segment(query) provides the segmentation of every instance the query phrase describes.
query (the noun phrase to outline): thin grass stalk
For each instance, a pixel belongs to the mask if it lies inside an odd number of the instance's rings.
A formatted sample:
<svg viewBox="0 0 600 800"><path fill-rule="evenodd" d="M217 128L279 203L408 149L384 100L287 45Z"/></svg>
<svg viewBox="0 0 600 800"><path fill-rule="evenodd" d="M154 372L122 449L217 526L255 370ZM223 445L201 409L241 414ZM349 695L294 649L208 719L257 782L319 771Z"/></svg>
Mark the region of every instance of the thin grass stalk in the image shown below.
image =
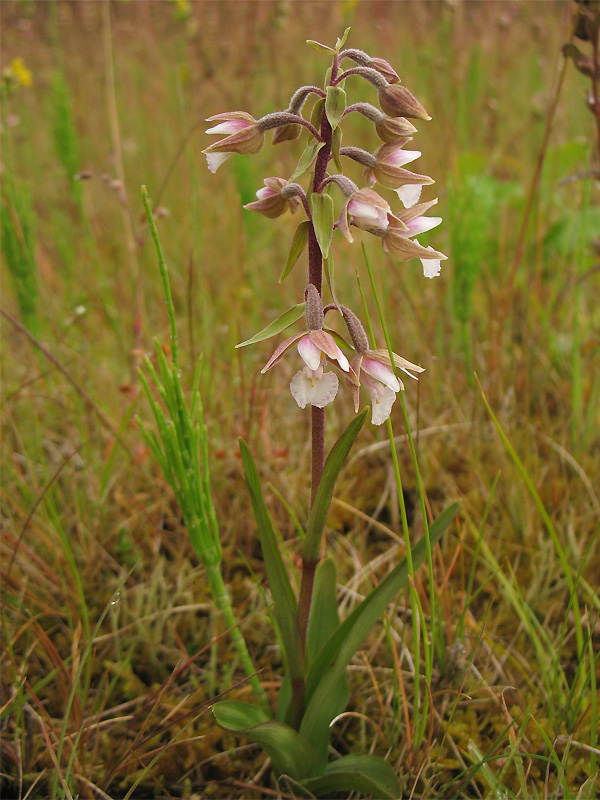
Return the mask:
<svg viewBox="0 0 600 800"><path fill-rule="evenodd" d="M423 611L415 584L410 539L397 452L390 417L386 423L389 438L395 478L397 487L407 554L407 561L411 578L411 600L413 616L413 634L415 641L415 709L420 707L419 687L420 643L419 626L424 620ZM435 640L435 633L438 626L437 600L433 578L433 565L424 495L418 465L417 458L403 395L399 392L402 409L413 462L420 500L427 547L427 556L430 581L430 598L431 622ZM396 373L391 343L384 316L382 306L369 259L363 244L363 253L384 336L394 371ZM426 628L423 628L423 645L425 665L425 679L430 685L433 667L433 651L429 643ZM428 707L428 693L424 691L422 712L416 724L415 744L418 746L423 739ZM372 327L367 313L370 336L374 342Z"/></svg>
<svg viewBox="0 0 600 800"><path fill-rule="evenodd" d="M140 370L139 377L148 399L160 436L160 442L154 431L141 427L142 436L160 464L182 510L188 534L197 555L205 569L213 601L223 616L242 665L260 706L270 718L271 712L267 696L260 682L245 641L239 629L221 571L222 552L217 518L211 496L207 433L199 390L200 364L196 367L189 411L184 397L178 360L177 329L168 273L153 215L147 189L142 186L142 198L159 263L171 331L171 364L169 365L160 344L156 341L157 372L148 359L145 364L170 415L168 419L155 400L145 375Z"/></svg>
<svg viewBox="0 0 600 800"><path fill-rule="evenodd" d="M577 586L573 578L572 570L563 547L553 523L534 485L521 460L509 440L492 410L484 393L478 378L477 379L484 404L505 447L523 480L550 535L566 579L573 606L578 657L582 657L584 644L580 605L576 592Z"/></svg>

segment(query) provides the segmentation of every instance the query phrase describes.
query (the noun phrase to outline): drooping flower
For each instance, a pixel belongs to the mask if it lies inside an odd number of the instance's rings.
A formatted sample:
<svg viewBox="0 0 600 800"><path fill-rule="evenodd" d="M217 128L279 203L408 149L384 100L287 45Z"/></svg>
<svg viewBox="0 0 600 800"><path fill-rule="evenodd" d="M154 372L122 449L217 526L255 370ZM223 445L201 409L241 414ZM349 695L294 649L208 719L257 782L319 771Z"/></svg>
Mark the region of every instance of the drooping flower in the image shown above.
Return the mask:
<svg viewBox="0 0 600 800"><path fill-rule="evenodd" d="M222 120L219 124L207 129L206 133L213 135L220 134L225 134L225 138L211 145L202 151L206 156L210 171L214 173L225 160L235 153L242 154L254 154L260 151L263 146L265 136L263 127L250 114L240 111L217 114L207 118L208 122Z"/></svg>
<svg viewBox="0 0 600 800"><path fill-rule="evenodd" d="M331 334L321 329L302 332L289 338L279 345L261 371L263 374L277 363L294 343L298 342L298 351L305 364L304 368L296 373L290 384L291 394L302 409L308 404L322 408L335 399L339 383L335 373L323 372L327 360L336 361L344 372L350 372L349 362Z"/></svg>
<svg viewBox="0 0 600 800"><path fill-rule="evenodd" d="M373 154L375 161L374 165L367 168L365 172L369 185L373 186L375 182L389 189L396 189L400 186L414 184L422 185L435 183L429 176L413 173L402 168L407 164L415 160L421 156L421 151L404 150L402 144L384 143Z"/></svg>
<svg viewBox="0 0 600 800"><path fill-rule="evenodd" d="M301 202L299 196L283 197L282 190L289 185L285 179L274 177L264 179L265 186L256 192L258 200L244 205L244 208L258 212L269 218L275 218L281 216L288 208L293 214L297 209Z"/></svg>
<svg viewBox="0 0 600 800"><path fill-rule="evenodd" d="M352 193L348 198L341 212L338 222L338 228L349 242L354 242L349 228L349 224L365 230L377 230L384 231L388 226L388 215L390 211L390 207L386 200L370 188L364 188Z"/></svg>
<svg viewBox="0 0 600 800"><path fill-rule="evenodd" d="M369 394L372 405L372 423L379 426L389 417L397 392L404 389L404 385L396 376L392 368L389 354L387 350L373 350L369 349L357 356L351 363L351 371L347 381L352 390L354 402L356 412L359 408L359 387L363 386ZM409 370L419 373L425 369L394 353L394 365L415 380L416 378Z"/></svg>
<svg viewBox="0 0 600 800"><path fill-rule="evenodd" d="M395 216L390 214L388 218L389 224L382 236L382 242L384 250L400 260L405 261L415 258L420 258L422 262L425 276L431 278L440 274L440 261L446 260L446 256L430 247L424 247L411 237L432 229L441 223L441 217L424 217L425 212L431 207L437 203L437 199L430 202L414 205L401 211Z"/></svg>

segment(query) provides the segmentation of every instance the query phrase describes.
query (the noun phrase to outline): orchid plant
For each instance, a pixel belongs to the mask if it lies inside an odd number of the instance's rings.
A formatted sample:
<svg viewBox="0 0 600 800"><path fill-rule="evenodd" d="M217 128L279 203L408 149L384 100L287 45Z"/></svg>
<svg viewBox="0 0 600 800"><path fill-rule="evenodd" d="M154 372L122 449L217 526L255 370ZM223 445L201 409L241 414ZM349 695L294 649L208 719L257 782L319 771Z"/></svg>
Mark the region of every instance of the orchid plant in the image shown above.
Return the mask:
<svg viewBox="0 0 600 800"><path fill-rule="evenodd" d="M258 470L246 442L240 441L242 461L261 543L278 636L282 646L286 670L273 713L250 675L258 704L224 700L213 707L216 720L225 729L242 733L261 745L270 756L277 777L296 794L314 796L354 790L379 797L399 797L399 780L387 762L372 755L351 754L329 761L330 726L349 700L346 667L366 636L427 556L431 566L431 550L455 515L457 503L443 511L416 545L407 547L407 557L340 623L337 605L335 564L329 557L321 561L322 540L336 479L369 412L374 426L387 422L398 393L405 389L398 372L415 379L424 368L393 352L391 347L373 348L357 314L339 301L333 287L331 244L336 230L351 243L356 228L380 239L384 250L397 260L421 259L426 278L438 275L445 256L431 247L422 246L415 237L441 223L441 218L425 216L437 201L420 202L421 188L434 183L430 177L405 169L422 154L406 148L416 130L410 119L431 119L388 62L345 45L349 29L333 48L310 40L309 46L332 59L323 87L304 85L294 92L286 109L256 119L243 110L211 115L208 135L222 137L205 149L209 169L214 173L234 154L247 155L260 152L271 129L274 144L294 141L307 134L308 138L291 178L268 177L247 208L274 220L285 213L302 212L281 278L285 278L308 248L308 276L303 298L259 333L237 346L243 347L278 335L304 317L306 327L279 344L261 371L268 372L295 347L300 357L299 369L291 380L290 391L300 409L311 408L311 504L303 542L300 590L296 598L281 555L279 541L263 499ZM340 395L340 379L350 392L356 415L325 458L325 408ZM372 153L356 146L342 146L342 126L355 113L370 119L382 144ZM376 89L379 108L367 102L347 103L346 84L360 78ZM340 315L350 342L324 324L328 314ZM362 166L364 185L360 187L343 171L345 163ZM400 209L395 212L374 186L397 193ZM323 275L330 287L331 303L323 302ZM361 388L368 395L371 406L360 411ZM312 101L310 117L302 115L307 102ZM308 174L306 188L298 181ZM333 211L336 192L339 212Z"/></svg>

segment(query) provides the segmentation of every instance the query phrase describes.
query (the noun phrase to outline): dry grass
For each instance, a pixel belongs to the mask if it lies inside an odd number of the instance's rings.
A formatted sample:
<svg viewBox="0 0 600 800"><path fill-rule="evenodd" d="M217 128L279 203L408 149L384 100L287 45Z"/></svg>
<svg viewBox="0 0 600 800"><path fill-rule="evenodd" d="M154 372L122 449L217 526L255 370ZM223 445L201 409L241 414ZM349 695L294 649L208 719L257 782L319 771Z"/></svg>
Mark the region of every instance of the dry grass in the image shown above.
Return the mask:
<svg viewBox="0 0 600 800"><path fill-rule="evenodd" d="M514 260L528 189L544 136L546 110L562 64L559 48L570 36L570 7L562 3L217 2L165 3L100 3L2 2L2 66L22 55L35 81L7 98L4 155L34 209L39 328L36 343L3 317L2 788L5 797L268 797L274 787L260 750L217 729L209 710L215 696L251 699L168 488L141 443L134 416L149 417L134 370L156 335L166 342L168 327L155 260L142 220L141 183L169 214L158 223L170 270L186 369L203 352L202 392L212 445L214 494L222 531L225 574L242 627L268 692L274 693L283 673L261 584L263 569L238 455L237 436L245 436L257 456L265 486L271 483L303 521L308 500L307 422L289 398L287 364L261 378L271 342L241 354L233 346L264 326L303 292L302 268L275 288L295 222L272 223L241 212L266 175L289 175L298 154L285 146L228 162L216 178L207 172L202 154L204 117L228 109L245 108L256 116L284 106L296 85L321 80L323 64L304 44L306 37L331 42L352 24L351 44L388 59L435 117L419 134L420 170L436 176L443 224L434 244L451 256L439 280L424 283L414 264L398 266L370 247L392 337L402 354L428 368L407 399L429 505L434 516L453 498L462 498L460 517L436 557L434 581L441 600L447 655L434 671L433 714L419 747L413 740L410 608L403 597L351 666L351 712L335 725L335 748L375 750L397 768L407 796L423 797L546 796L592 797L598 789L595 728L598 663L599 380L600 298L591 239L598 229L597 187L583 181L559 185L559 181L593 163L591 116L583 106L585 78L567 69L521 259ZM336 492L327 543L339 567L340 596L345 611L404 554L388 448L375 428L365 429ZM97 175L73 190L52 133L59 107L51 82L63 64L81 167ZM486 411L473 371L558 535L577 585L584 648L578 657L577 615L560 559L537 502ZM354 276L360 249L336 248L337 290L359 303ZM404 488L415 538L421 531L415 481L397 410ZM294 524L273 491L266 498L294 562L298 551ZM348 396L330 414L329 441L353 413ZM5 263L2 305L14 318L20 315ZM420 572L422 604L428 614L428 577Z"/></svg>

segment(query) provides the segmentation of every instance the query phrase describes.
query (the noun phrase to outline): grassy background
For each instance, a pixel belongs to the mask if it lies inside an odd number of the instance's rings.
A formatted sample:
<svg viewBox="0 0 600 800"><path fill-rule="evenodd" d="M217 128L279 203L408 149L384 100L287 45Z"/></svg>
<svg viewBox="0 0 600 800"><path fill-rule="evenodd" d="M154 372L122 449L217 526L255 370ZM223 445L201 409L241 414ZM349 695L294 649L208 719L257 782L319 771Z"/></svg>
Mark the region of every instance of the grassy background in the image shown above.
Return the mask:
<svg viewBox="0 0 600 800"><path fill-rule="evenodd" d="M208 588L191 550L173 495L141 443L134 416L149 417L135 371L156 335L168 342L168 324L156 261L143 221L140 184L166 212L159 222L182 339L182 364L191 381L196 355L204 353L201 385L213 456L213 489L225 547L224 570L244 632L268 692L281 680L281 666L261 582L264 574L238 455L237 436L245 436L259 460L269 505L294 562L298 552L294 524L276 492L304 519L309 496L307 415L299 412L288 391L293 359L261 378L272 342L241 352L233 348L301 297L306 277L299 266L281 287L276 285L297 220L270 221L242 210L267 175L290 175L300 151L293 143L231 160L214 176L205 168L203 118L225 110L244 109L256 116L284 107L298 84L321 83L327 64L303 43L308 37L331 43L351 24L349 44L388 59L434 117L415 136L420 171L434 176L443 224L426 241L450 255L438 280L424 281L419 263L395 264L365 235L396 350L428 371L405 393L431 513L461 497L461 514L437 555L434 580L442 602L447 652L436 668L426 738L414 743L410 610L404 597L351 666L351 713L335 724L335 747L370 749L387 757L414 796L479 797L507 790L515 795L593 797L598 789L596 723L598 668L599 368L600 294L593 240L600 229L597 186L567 178L597 163L584 77L564 64L559 50L572 34L572 8L568 3L440 2L2 2L2 69L21 56L33 75L32 87L15 87L3 98L3 232L2 307L15 321L2 317L2 525L3 529L2 788L5 796L97 796L92 784L111 797L261 797L273 787L259 750L216 729L208 707L217 694L250 699L232 649L211 609ZM340 597L346 610L404 554L388 446L380 429L367 427L338 486L327 541L339 567ZM360 247L334 244L337 294L359 311L355 271L365 272ZM404 444L400 410L391 415L400 441L404 490L415 538L421 530L411 456ZM351 417L351 397L343 394L328 415L329 442ZM343 141L372 149L377 142L365 122L351 120ZM543 168L522 242L518 239L537 161L543 155ZM486 410L474 373L518 459L512 457ZM548 145L543 151L548 106L559 99ZM564 552L579 600L574 604L559 551ZM357 99L375 100L374 92L351 85ZM427 577L423 571L422 603L428 609ZM90 180L72 180L83 169Z"/></svg>

